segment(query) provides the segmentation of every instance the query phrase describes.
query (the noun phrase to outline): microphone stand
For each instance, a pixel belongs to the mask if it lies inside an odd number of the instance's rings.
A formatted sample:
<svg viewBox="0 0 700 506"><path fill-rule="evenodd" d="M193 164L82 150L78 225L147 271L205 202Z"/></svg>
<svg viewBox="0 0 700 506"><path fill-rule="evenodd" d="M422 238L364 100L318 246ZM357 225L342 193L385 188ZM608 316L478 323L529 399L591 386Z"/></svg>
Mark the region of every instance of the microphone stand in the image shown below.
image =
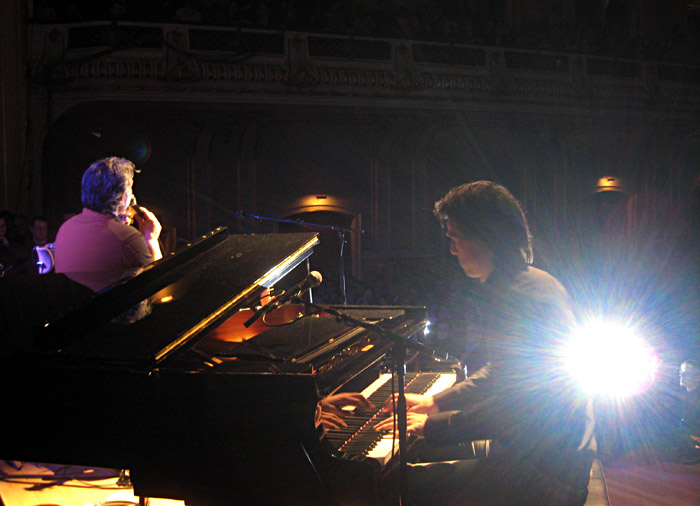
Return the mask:
<svg viewBox="0 0 700 506"><path fill-rule="evenodd" d="M338 237L340 242L339 265L339 274L340 278L339 281L340 291L342 298L342 304L347 306L347 301L345 281L345 273L344 258L343 254L345 242L345 231L338 230Z"/></svg>
<svg viewBox="0 0 700 506"><path fill-rule="evenodd" d="M236 215L260 221L268 221L278 223L288 223L319 229L328 229L338 231L338 236L340 243L339 265L340 281L340 293L343 305L347 305L347 301L343 253L345 242L345 234L353 231L347 228L334 225L329 225L306 222L302 220L272 218L249 214L241 210L235 213Z"/></svg>
<svg viewBox="0 0 700 506"><path fill-rule="evenodd" d="M376 333L392 342L392 364L397 380L397 407L396 412L399 437L399 505L404 504L403 498L406 488L407 449L407 429L405 387L406 366L405 362L408 348L435 356L435 350L415 341L410 340L383 328L373 323L360 320L349 315L338 311L332 308L325 307L312 303L304 302L307 306L311 307L335 317L349 325L359 326ZM297 297L296 302L303 302L299 297Z"/></svg>

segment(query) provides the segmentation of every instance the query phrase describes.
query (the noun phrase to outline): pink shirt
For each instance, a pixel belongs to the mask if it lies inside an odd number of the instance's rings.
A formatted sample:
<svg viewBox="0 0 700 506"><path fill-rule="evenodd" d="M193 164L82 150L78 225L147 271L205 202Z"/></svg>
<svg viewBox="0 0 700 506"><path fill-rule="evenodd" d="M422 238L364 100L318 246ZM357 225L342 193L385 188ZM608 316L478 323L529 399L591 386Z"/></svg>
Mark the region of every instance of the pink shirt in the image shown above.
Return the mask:
<svg viewBox="0 0 700 506"><path fill-rule="evenodd" d="M143 267L153 262L153 257L142 234L135 228L122 223L113 215L100 213L84 208L81 213L67 220L59 229L55 243L55 272L64 274L70 279L97 291L125 277L134 275Z"/></svg>

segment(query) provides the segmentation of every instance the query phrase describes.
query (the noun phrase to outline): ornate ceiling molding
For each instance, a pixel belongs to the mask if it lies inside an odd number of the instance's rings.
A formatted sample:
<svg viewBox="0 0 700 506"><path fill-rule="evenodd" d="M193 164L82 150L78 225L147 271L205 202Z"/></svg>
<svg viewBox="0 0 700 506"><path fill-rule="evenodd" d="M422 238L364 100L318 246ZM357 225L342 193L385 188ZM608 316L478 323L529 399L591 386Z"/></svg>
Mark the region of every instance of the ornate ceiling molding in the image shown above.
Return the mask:
<svg viewBox="0 0 700 506"><path fill-rule="evenodd" d="M608 104L618 108L649 107L696 113L700 104L700 69L683 65L489 47L463 46L382 39L358 39L310 34L228 30L166 25L114 25L90 23L77 25L35 25L31 42L32 54L30 65L33 84L47 88L53 94L80 91L88 101L92 92L123 91L137 97L139 93L156 91L162 93L200 92L223 96L257 94L273 103L281 97L325 98L329 97L370 98L411 102L465 102L539 104L546 106ZM162 39L144 47L129 47L116 43L111 46L91 46L89 42L76 43L82 30L87 30L100 40L119 40L117 28L162 33ZM209 47L229 40L232 36L245 48L232 51L223 46L213 50ZM246 35L254 38L244 45Z"/></svg>

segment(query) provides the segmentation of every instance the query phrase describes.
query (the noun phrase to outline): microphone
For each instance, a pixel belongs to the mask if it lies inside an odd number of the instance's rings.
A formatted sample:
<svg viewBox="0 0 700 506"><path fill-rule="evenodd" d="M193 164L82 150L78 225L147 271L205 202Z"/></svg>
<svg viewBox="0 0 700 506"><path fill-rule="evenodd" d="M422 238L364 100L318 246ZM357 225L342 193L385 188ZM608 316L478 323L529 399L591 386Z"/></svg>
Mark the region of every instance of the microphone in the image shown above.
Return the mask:
<svg viewBox="0 0 700 506"><path fill-rule="evenodd" d="M134 211L134 212L142 217L146 217L146 216L142 209L138 204L135 195L132 194L132 197L130 202L130 206Z"/></svg>
<svg viewBox="0 0 700 506"><path fill-rule="evenodd" d="M322 275L317 271L311 271L304 280L303 280L284 292L281 296L276 298L260 308L244 323L244 327L249 327L258 319L263 315L268 313L296 297L298 297L303 293L312 288L318 287L322 282Z"/></svg>
<svg viewBox="0 0 700 506"><path fill-rule="evenodd" d="M304 280L298 283L293 287L283 293L280 297L276 299L278 305L281 305L287 302L293 298L299 296L303 293L312 288L318 287L322 282L322 275L317 271L311 271Z"/></svg>

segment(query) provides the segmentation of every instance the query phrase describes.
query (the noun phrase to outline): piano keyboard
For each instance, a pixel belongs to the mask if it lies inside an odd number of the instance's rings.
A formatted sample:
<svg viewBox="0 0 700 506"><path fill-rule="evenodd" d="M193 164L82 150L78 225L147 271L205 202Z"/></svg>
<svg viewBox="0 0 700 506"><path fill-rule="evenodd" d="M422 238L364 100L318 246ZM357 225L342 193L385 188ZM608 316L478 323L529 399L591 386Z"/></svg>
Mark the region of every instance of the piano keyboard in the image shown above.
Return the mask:
<svg viewBox="0 0 700 506"><path fill-rule="evenodd" d="M328 431L326 436L328 440L343 456L351 459L357 456L363 456L378 461L383 468L398 451L398 441L394 440L391 430L387 433L378 433L372 426L389 415L381 412L381 408L392 393L391 373L383 374L361 392L377 409L345 417L347 427ZM454 373L419 373L407 373L405 393L418 393L426 395L433 395L451 386L455 381L456 377Z"/></svg>

